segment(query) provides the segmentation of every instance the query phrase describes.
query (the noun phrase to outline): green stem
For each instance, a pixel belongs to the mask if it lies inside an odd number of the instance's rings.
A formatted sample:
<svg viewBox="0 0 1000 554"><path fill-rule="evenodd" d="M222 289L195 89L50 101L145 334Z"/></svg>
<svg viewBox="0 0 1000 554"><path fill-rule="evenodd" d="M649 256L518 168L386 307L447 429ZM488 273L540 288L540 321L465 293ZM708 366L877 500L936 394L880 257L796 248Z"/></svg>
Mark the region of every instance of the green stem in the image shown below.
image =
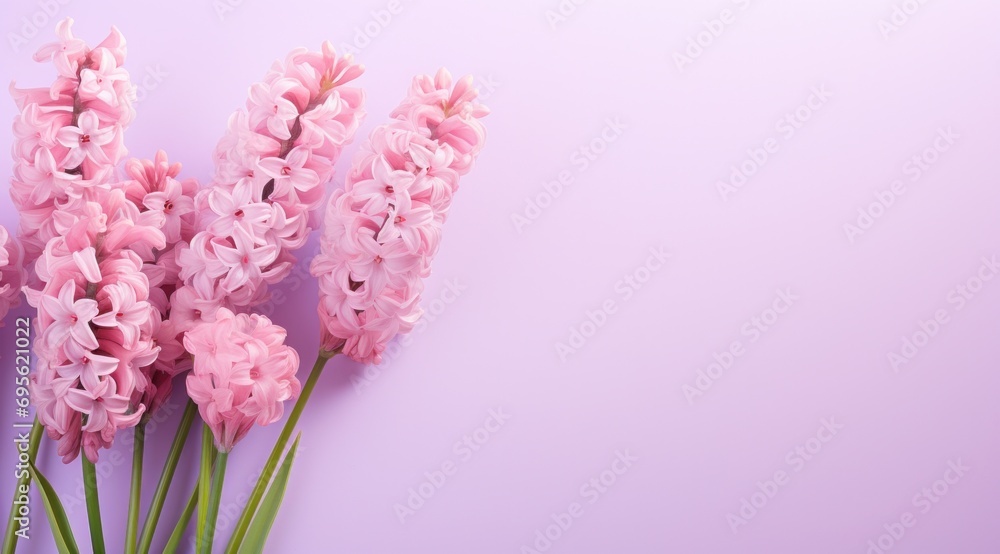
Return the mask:
<svg viewBox="0 0 1000 554"><path fill-rule="evenodd" d="M95 554L104 554L106 550L103 533L101 518L95 467L83 452L81 455L87 510L90 529L92 546Z"/></svg>
<svg viewBox="0 0 1000 554"><path fill-rule="evenodd" d="M17 537L16 533L18 526L17 522L19 505L18 499L21 494L21 490L27 496L31 479L25 463L24 471L20 473L14 493L9 517L2 547L2 554L14 554L17 544ZM30 431L27 451L28 461L34 463L44 428L36 417ZM18 470L22 469L19 464Z"/></svg>
<svg viewBox="0 0 1000 554"><path fill-rule="evenodd" d="M175 528L163 550L164 554L174 554L177 550L196 508L199 488L196 485Z"/></svg>
<svg viewBox="0 0 1000 554"><path fill-rule="evenodd" d="M125 554L136 554L136 543L141 495L142 472L145 432L145 423L140 423L135 427L131 481L125 542Z"/></svg>
<svg viewBox="0 0 1000 554"><path fill-rule="evenodd" d="M237 523L226 550L227 554L238 554L242 542L249 528L251 520L276 469L280 456L275 453L283 452L328 360L338 353L338 351L329 352L321 350L315 363L288 418L256 483Z"/></svg>
<svg viewBox="0 0 1000 554"><path fill-rule="evenodd" d="M139 541L138 552L142 554L148 554L158 521L161 514L169 486L171 482L191 428L194 417L197 412L197 406L192 400L188 400L168 455L143 526L143 530Z"/></svg>
<svg viewBox="0 0 1000 554"><path fill-rule="evenodd" d="M211 554L217 519L228 457L228 452L219 452L217 458L212 478L210 498L207 510L207 519L204 526L204 534L201 538L200 543L202 554Z"/></svg>
<svg viewBox="0 0 1000 554"><path fill-rule="evenodd" d="M198 489L198 512L196 524L196 538L199 539L204 535L207 511L211 484L212 460L216 450L213 444L213 435L211 430L207 424L203 424L202 433L202 445ZM198 548L199 553L202 548Z"/></svg>
<svg viewBox="0 0 1000 554"><path fill-rule="evenodd" d="M196 483L194 490L191 492L190 497L170 537L163 550L164 554L174 554L178 548L185 532L195 511L199 495L199 487ZM213 451L211 464L214 466L217 454Z"/></svg>

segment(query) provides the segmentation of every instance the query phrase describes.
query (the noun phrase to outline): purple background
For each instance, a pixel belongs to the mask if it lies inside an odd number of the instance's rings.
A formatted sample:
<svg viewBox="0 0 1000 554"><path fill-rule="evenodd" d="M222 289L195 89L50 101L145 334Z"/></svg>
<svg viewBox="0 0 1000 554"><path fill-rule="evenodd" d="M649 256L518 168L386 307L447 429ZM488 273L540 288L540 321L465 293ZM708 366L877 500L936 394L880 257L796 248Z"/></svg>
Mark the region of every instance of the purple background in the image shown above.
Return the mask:
<svg viewBox="0 0 1000 554"><path fill-rule="evenodd" d="M553 26L546 15L560 0L481 2L184 1L143 8L132 3L75 1L57 11L77 19L76 33L95 45L113 23L128 37L128 69L144 90L127 142L133 156L151 157L158 147L186 165L181 175L208 179L212 151L229 115L270 64L293 47L356 43L367 71L360 81L369 95L365 134L402 98L412 74L440 67L475 75L492 109L487 147L457 198L423 303L434 317L380 369L337 360L330 365L304 418L302 446L269 551L377 553L414 552L603 552L871 552L870 540L892 552L997 552L1000 445L998 386L1000 279L988 280L960 309L952 291L976 277L982 258L1000 254L996 171L1000 85L1000 3L928 1L894 31L879 28L897 6L917 7L915 0L586 2ZM52 35L55 18L16 51L8 42L46 2L3 2L0 81L47 87L54 71L29 59ZM272 310L309 367L317 344L316 283L300 276L276 288L287 300ZM111 475L100 485L109 547L121 548L129 477L130 439L125 433L102 465ZM234 512L278 431L278 425L254 431L233 453L222 507ZM77 464L63 468L45 441L40 463L67 501L80 545L88 545ZM457 470L402 524L393 508L449 461ZM724 201L716 184L764 146L772 148L764 166ZM852 241L844 229L897 179L907 188ZM948 321L896 372L887 355L900 350L939 309ZM145 506L180 410L149 438ZM736 340L740 355L690 403L684 392ZM676 60L711 20L725 16L722 33L681 69ZM495 408L510 416L470 457L456 442L475 434ZM612 468L618 450L638 459L602 494L585 484ZM55 548L38 498L27 553ZM576 501L583 512L549 546L537 536ZM167 510L169 520L196 475L191 445ZM0 450L0 498L7 507L15 455L9 439ZM590 335L578 352L561 359L557 344L570 341L572 327ZM520 230L511 218L537 196L544 207ZM0 335L4 368L11 372L13 315ZM14 422L11 379L4 379L0 421ZM657 272L644 269L650 247L664 249L671 257ZM783 314L768 313L781 289L798 297ZM4 194L0 222L13 229L17 218ZM825 87L833 96L806 109L814 87ZM542 194L561 176L570 183L554 198ZM797 110L804 120L797 129L778 122ZM941 128L958 136L931 152ZM0 120L12 121L14 102L3 101ZM756 316L770 322L758 337L751 330ZM627 274L646 281L638 290L621 281ZM918 172L913 156L935 159ZM970 467L957 479L948 462ZM365 25L378 36L357 41ZM837 434L819 430L831 417ZM616 117L625 129L604 131ZM745 525L732 523L743 506Z"/></svg>

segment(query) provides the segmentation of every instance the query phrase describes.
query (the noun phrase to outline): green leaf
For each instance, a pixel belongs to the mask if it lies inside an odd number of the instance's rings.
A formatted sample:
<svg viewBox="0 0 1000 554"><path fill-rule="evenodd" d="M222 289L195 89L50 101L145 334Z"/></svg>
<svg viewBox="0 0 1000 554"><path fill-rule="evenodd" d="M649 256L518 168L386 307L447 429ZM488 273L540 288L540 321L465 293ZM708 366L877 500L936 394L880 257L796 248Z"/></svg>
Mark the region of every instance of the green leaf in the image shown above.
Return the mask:
<svg viewBox="0 0 1000 554"><path fill-rule="evenodd" d="M308 401L328 360L337 354L338 350L331 352L320 352L315 363L287 420L256 482L235 526L226 549L226 554L236 554L242 551L241 546L252 519L258 509L266 488L270 485L281 456Z"/></svg>
<svg viewBox="0 0 1000 554"><path fill-rule="evenodd" d="M78 554L79 550L74 537L65 511L56 492L49 482L41 473L33 463L29 463L29 469L34 480L38 483L43 502L52 530L58 550L62 554Z"/></svg>
<svg viewBox="0 0 1000 554"><path fill-rule="evenodd" d="M262 553L266 541L284 496L292 463L295 457L301 433L301 431L297 436L274 478L261 504L250 525L245 539L239 549L239 554L258 554Z"/></svg>

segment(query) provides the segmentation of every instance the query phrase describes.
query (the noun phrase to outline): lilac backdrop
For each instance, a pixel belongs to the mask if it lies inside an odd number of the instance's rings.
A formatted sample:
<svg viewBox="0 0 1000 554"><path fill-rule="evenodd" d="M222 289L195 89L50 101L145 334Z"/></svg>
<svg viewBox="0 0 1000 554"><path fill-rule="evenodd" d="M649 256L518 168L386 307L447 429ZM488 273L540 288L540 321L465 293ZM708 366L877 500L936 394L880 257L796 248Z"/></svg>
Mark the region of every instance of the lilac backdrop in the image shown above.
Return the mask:
<svg viewBox="0 0 1000 554"><path fill-rule="evenodd" d="M360 50L368 102L364 134L387 116L415 73L446 67L475 76L491 108L487 148L456 201L424 300L429 321L379 369L338 360L332 363L303 419L303 447L270 543L271 552L576 552L997 552L999 340L999 190L995 176L999 138L1000 4L990 1L843 0L834 2L732 0L651 2L515 1L500 2L187 0L142 7L134 2L4 1L1 81L45 87L54 73L30 54L51 38L56 18L73 16L77 34L96 44L113 23L128 37L128 69L143 90L127 143L133 155L150 158L159 147L184 164L182 175L208 180L212 149L230 114L271 62L298 45L316 48L324 38ZM284 299L272 312L308 365L317 346L316 285L302 273L277 289ZM129 477L130 437L123 436L101 466L109 475L101 485L109 547L121 548ZM240 501L278 431L278 426L256 430L235 450L223 499L223 526ZM64 468L45 441L40 463L65 498L80 544L87 544L78 462ZM177 397L174 414L151 433L145 487L150 494L183 402ZM35 498L29 552L54 551L41 503ZM6 438L0 451L0 499L10 498L15 452ZM179 472L168 518L196 476L190 455ZM3 367L12 372L13 317L29 313L22 305L0 333ZM2 421L15 421L11 378L3 383ZM11 229L17 218L4 193L0 221ZM13 101L1 101L0 121L13 120ZM432 497L401 517L411 495ZM36 37L22 18L45 23Z"/></svg>

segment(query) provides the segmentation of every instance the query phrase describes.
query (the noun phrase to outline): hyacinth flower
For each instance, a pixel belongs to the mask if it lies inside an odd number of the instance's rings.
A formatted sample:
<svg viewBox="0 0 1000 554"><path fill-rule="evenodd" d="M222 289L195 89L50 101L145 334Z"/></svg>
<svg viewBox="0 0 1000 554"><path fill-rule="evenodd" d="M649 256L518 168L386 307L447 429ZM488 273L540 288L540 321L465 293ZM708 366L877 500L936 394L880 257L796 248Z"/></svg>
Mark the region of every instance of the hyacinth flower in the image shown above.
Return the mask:
<svg viewBox="0 0 1000 554"><path fill-rule="evenodd" d="M120 189L99 190L96 200L83 203L74 211L56 210L53 214L56 238L50 240L34 268L43 288L27 291L28 303L37 308L35 352L38 360L29 387L37 418L50 438L58 442L58 453L66 464L83 452L84 478L94 551L104 550L94 468L100 448L109 448L119 431L137 426L147 407L135 401L152 385L142 368L150 366L160 353L152 335L160 316L150 303L150 281L143 272L143 262L131 247L157 249L165 247L161 217L154 212L140 213Z"/></svg>
<svg viewBox="0 0 1000 554"><path fill-rule="evenodd" d="M339 57L327 41L319 52L296 49L281 63L276 61L263 80L251 86L245 108L234 113L229 119L227 131L216 148L214 182L199 198L200 204L207 207L207 224L179 254L184 285L172 302L182 305L205 321L212 321L219 308L243 312L267 299L267 287L287 277L296 261L291 252L303 246L313 228L314 212L320 207L335 164L344 146L351 141L363 115L363 91L347 85L364 71L347 56Z"/></svg>
<svg viewBox="0 0 1000 554"><path fill-rule="evenodd" d="M135 535L145 422L170 394L172 378L191 366L182 346L178 318L169 318L168 297L178 286L177 245L192 239L197 222L193 204L197 182L175 180L180 165L168 165L162 151L155 161L130 160L126 167L131 180L118 182L116 167L125 156L124 131L133 118L134 89L124 68L125 40L116 28L93 50L73 35L71 18L57 24L58 42L45 45L35 54L36 61L52 61L58 76L50 88L10 89L20 112L14 123L14 172L10 194L21 215L19 234L27 250L19 264L28 267L51 246L57 259L65 243L51 244L70 228L69 219L117 216L96 213L96 207L120 204L121 195L108 196L109 191L121 189L138 211L127 209L128 217L163 231L165 243L137 241L122 245L121 251L129 250L128 261L111 262L121 274L138 267L148 282L142 285L113 286L97 291L112 312L97 314L87 324L98 329L99 337L109 326L122 334L120 341L102 339L100 355L91 356L76 343L67 344L65 352L53 352L49 344L36 345L41 361L62 356L74 363L56 362L37 368L32 385L40 392L36 402L40 416L31 434L30 457L34 457L44 424L49 435L60 442L59 450L66 462L75 457L81 435L88 464L99 449L109 447L114 435L110 426L100 432L75 430L97 425L103 407L109 405L140 415L136 430L128 533ZM100 391L107 395L113 385L115 400L99 395L93 400L71 390L63 380L69 374L79 379L97 371L102 375L111 369L111 358L129 366L134 379L114 379ZM41 267L30 273L41 321L44 310L56 310L51 282L37 282L48 269ZM72 402L88 422L73 420L66 428L67 404ZM152 356L141 347L133 351L138 334L151 343L157 355ZM9 524L3 551L13 550L12 528ZM145 315L150 306L158 313L151 317ZM53 258L37 263L52 266ZM115 429L129 426L118 420ZM80 306L91 306L88 297ZM52 367L66 366L53 374ZM27 473L19 481L28 484ZM60 279L54 271L49 277Z"/></svg>
<svg viewBox="0 0 1000 554"><path fill-rule="evenodd" d="M143 244L132 245L131 249L143 260L143 272L150 281L150 303L160 316L153 333L160 354L151 365L144 368L151 385L137 401L146 407L147 416L155 412L171 394L173 378L191 368L191 358L185 351L182 343L185 332L196 324L197 320L186 306L173 304L168 300L181 286L178 252L190 242L196 233L200 219L195 203L199 183L193 179L177 180L182 164L169 162L166 153L161 150L156 153L154 160L129 159L126 165L126 173L131 178L120 185L127 199L138 209L139 213L162 222L165 247L156 249Z"/></svg>
<svg viewBox="0 0 1000 554"><path fill-rule="evenodd" d="M162 323L179 336L195 366L186 382L191 400L185 418L195 404L211 430L215 431L219 460L255 424L266 425L281 417L280 403L298 396L299 385L293 374L299 358L289 346L273 350L261 369L242 374L237 383L220 384L221 366L204 365L222 363L200 338L237 330L251 308L267 299L267 287L288 276L295 262L292 252L303 245L314 226L315 215L342 149L351 141L363 115L363 92L349 85L363 70L348 57L339 57L327 41L317 53L299 48L272 66L263 80L251 86L245 107L230 116L227 131L216 148L213 184L195 195L194 209L202 215L197 233L180 243L170 259L178 271L179 283L169 295L170 314ZM189 431L183 419L139 542L139 551L147 552L163 501L163 495ZM199 504L198 539L205 542L207 490L208 472L204 471L197 495L206 495ZM266 412L250 417L251 404L225 405L219 397L226 391L238 395L255 390L248 400ZM290 359L296 361L281 394L274 395L276 368ZM284 339L285 331L266 320L270 336ZM204 394L213 383L212 394ZM232 339L220 338L218 345Z"/></svg>
<svg viewBox="0 0 1000 554"><path fill-rule="evenodd" d="M6 228L0 226L0 327L9 310L18 305L20 301L21 287L24 283L23 256L22 248L16 239L10 236Z"/></svg>
<svg viewBox="0 0 1000 554"><path fill-rule="evenodd" d="M327 205L320 253L311 263L311 273L319 279L320 293L319 315L322 338L319 356L237 523L227 551L238 552L254 514L294 428L328 359L340 352L357 361L378 363L382 352L396 335L410 331L420 316L419 302L425 276L429 276L431 261L438 248L441 229L461 177L470 171L485 142L485 128L480 120L489 111L476 101L477 93L469 76L455 82L444 68L434 76L416 76L405 100L391 113L392 121L375 129L353 161L344 189L334 192Z"/></svg>
<svg viewBox="0 0 1000 554"><path fill-rule="evenodd" d="M130 159L124 164L128 180L114 186L122 189L126 197L142 215L160 220L165 242L164 248L150 248L142 243L130 246L143 262L142 270L150 282L149 302L158 315L154 320L152 338L159 350L156 358L141 370L148 383L144 390L136 393L132 403L145 407L144 416L134 430L132 484L126 532L126 552L133 552L138 546L138 522L146 423L172 394L174 378L191 368L192 362L182 343L184 334L198 321L182 303L172 304L169 300L182 284L177 253L189 243L197 232L200 219L195 200L199 187L194 179L178 180L181 164L169 162L163 150L157 152L153 160ZM152 533L159 518L181 449L171 448L147 514L142 541L151 542ZM188 403L179 425L185 436L193 421L196 409L193 403Z"/></svg>
<svg viewBox="0 0 1000 554"><path fill-rule="evenodd" d="M211 552L216 520L229 452L256 425L268 425L282 418L284 402L298 397L301 386L295 375L300 360L295 350L284 344L286 331L261 315L235 314L225 308L220 308L213 323L202 322L184 338L185 348L194 355L194 368L186 377L188 394L197 405L207 430L214 439L214 447L217 451L207 506L200 503L199 532L200 550ZM209 474L205 470L201 477L206 480ZM203 451L203 461L211 453Z"/></svg>
<svg viewBox="0 0 1000 554"><path fill-rule="evenodd" d="M56 69L57 78L49 88L20 89L11 84L10 91L20 112L13 123L14 143L12 150L14 161L10 192L13 203L20 213L18 236L25 251L19 263L28 270L34 265L50 241L59 235L61 221L58 212L82 214L115 179L115 166L125 155L123 132L135 115L132 106L135 92L123 67L126 52L124 39L115 27L94 49L72 34L72 19L65 19L57 25L58 41L40 47L34 58L38 62L50 61ZM28 458L33 459L43 431L37 417L31 433ZM14 548L13 528L9 521L3 549L6 553ZM27 271L27 284L37 291L41 286L36 271ZM18 485L27 485L30 476L22 472Z"/></svg>
<svg viewBox="0 0 1000 554"><path fill-rule="evenodd" d="M18 89L12 83L10 91L20 112L13 125L15 141L12 151L14 162L10 193L14 205L20 214L19 237L25 249L25 266L33 263L41 254L49 240L57 236L53 214L58 209L73 211L89 200L92 189L106 186L115 180L115 167L126 155L123 139L125 129L134 118L133 100L136 94L123 65L126 53L125 40L116 28L93 50L82 40L72 35L72 19L65 19L57 25L58 41L41 47L33 58L37 61L51 61L57 72L57 78L49 88Z"/></svg>
<svg viewBox="0 0 1000 554"><path fill-rule="evenodd" d="M31 385L37 413L49 436L59 442L59 453L67 464L82 451L90 462L96 462L99 448L109 448L117 430L134 426L146 407L133 404L133 394L144 392L150 383L141 368L152 364L159 351L151 335L159 315L149 302L150 285L140 258L131 248L135 245L161 249L165 244L156 214L141 215L120 190L108 190L98 202L87 202L79 212L56 211L53 219L60 236L49 241L35 268L44 288L28 291L28 302L38 309L36 352L39 361Z"/></svg>

